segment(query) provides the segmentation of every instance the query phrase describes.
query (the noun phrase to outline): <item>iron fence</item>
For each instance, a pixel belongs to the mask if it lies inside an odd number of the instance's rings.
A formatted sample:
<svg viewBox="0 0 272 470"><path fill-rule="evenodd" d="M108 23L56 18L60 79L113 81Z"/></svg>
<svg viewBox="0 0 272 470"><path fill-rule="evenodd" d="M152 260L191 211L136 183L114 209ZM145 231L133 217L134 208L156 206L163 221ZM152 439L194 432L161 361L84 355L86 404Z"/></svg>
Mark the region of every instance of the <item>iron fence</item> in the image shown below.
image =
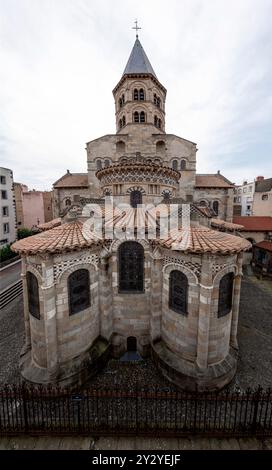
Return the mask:
<svg viewBox="0 0 272 470"><path fill-rule="evenodd" d="M192 434L200 434L214 436L272 436L272 389L264 390L260 388L243 392L195 393L176 391L166 391L162 389L151 390L87 389L75 391L70 389L47 387L12 386L8 385L0 389L0 435L23 434L49 434L67 435L76 434L109 435L135 435L182 436Z"/></svg>

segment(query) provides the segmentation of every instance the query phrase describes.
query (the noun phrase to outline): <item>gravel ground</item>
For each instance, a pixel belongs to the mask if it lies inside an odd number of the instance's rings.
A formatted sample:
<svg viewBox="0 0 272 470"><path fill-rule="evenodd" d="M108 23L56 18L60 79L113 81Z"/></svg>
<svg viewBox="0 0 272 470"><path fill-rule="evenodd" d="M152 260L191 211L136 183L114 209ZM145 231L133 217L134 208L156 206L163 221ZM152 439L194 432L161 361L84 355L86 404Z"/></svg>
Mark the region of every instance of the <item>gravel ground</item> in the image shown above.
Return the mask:
<svg viewBox="0 0 272 470"><path fill-rule="evenodd" d="M242 284L238 338L240 349L240 355L237 374L230 387L232 389L237 387L243 390L249 387L255 387L259 384L265 388L272 385L272 285L271 281L260 281L253 276L244 278ZM0 312L0 384L7 383L14 383L20 381L20 374L18 368L19 354L24 340L23 308L21 296ZM124 363L111 359L107 365L89 384L97 388L114 386L123 387L162 387L166 389L174 389L173 385L161 376L152 363L151 359L133 363Z"/></svg>

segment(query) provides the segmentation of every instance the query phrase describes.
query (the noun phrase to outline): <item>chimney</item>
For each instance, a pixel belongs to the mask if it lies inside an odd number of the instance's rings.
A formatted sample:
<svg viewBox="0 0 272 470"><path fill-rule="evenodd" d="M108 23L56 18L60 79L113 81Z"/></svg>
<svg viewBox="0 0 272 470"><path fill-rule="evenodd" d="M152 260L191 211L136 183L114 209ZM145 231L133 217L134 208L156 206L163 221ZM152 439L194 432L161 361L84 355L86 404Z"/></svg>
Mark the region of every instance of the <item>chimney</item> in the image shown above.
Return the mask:
<svg viewBox="0 0 272 470"><path fill-rule="evenodd" d="M218 169L217 174L220 175L220 170L219 171Z"/></svg>
<svg viewBox="0 0 272 470"><path fill-rule="evenodd" d="M257 176L256 181L263 181L264 180L264 176Z"/></svg>

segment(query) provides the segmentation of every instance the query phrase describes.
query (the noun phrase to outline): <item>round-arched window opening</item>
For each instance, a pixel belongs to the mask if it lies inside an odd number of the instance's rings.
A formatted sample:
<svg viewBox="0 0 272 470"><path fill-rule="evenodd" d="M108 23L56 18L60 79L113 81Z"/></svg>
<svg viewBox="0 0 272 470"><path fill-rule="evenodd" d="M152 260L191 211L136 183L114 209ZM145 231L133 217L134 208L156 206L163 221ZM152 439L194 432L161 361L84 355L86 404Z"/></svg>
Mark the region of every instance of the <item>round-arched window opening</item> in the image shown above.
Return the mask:
<svg viewBox="0 0 272 470"><path fill-rule="evenodd" d="M138 89L134 89L133 98L135 100L139 100L139 94Z"/></svg>
<svg viewBox="0 0 272 470"><path fill-rule="evenodd" d="M111 166L110 165L110 162L107 158L104 162L104 166L107 167Z"/></svg>
<svg viewBox="0 0 272 470"><path fill-rule="evenodd" d="M178 161L177 160L173 160L172 163L172 169L174 170L178 170Z"/></svg>
<svg viewBox="0 0 272 470"><path fill-rule="evenodd" d="M133 117L134 117L134 121L135 123L139 123L139 113L136 111L135 110Z"/></svg>
<svg viewBox="0 0 272 470"><path fill-rule="evenodd" d="M143 123L145 122L145 115L144 111L141 111L140 116L140 122Z"/></svg>
<svg viewBox="0 0 272 470"><path fill-rule="evenodd" d="M216 215L218 215L219 211L219 202L217 201L213 201L212 207Z"/></svg>
<svg viewBox="0 0 272 470"><path fill-rule="evenodd" d="M66 199L65 204L66 206L70 206L71 204L71 200L70 199Z"/></svg>
<svg viewBox="0 0 272 470"><path fill-rule="evenodd" d="M137 205L142 204L142 195L141 191L137 190L132 190L130 194L130 204L132 208L137 208Z"/></svg>
<svg viewBox="0 0 272 470"><path fill-rule="evenodd" d="M96 163L97 170L103 169L102 168L102 164L101 160L97 160Z"/></svg>
<svg viewBox="0 0 272 470"><path fill-rule="evenodd" d="M182 159L184 160L181 160L180 167L181 170L185 170L186 168L186 160Z"/></svg>
<svg viewBox="0 0 272 470"><path fill-rule="evenodd" d="M127 338L127 351L136 352L137 350L137 338L132 336L131 336Z"/></svg>
<svg viewBox="0 0 272 470"><path fill-rule="evenodd" d="M139 97L140 101L144 101L145 99L145 94L143 89L141 88L139 91Z"/></svg>

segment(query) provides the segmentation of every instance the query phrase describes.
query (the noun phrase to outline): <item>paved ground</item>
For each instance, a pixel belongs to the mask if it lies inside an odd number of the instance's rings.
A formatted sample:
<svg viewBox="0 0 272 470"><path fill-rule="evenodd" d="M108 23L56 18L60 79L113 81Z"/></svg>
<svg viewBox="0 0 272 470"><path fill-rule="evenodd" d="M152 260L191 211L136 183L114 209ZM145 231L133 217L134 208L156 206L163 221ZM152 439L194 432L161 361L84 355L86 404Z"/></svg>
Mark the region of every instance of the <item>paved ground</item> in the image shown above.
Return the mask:
<svg viewBox="0 0 272 470"><path fill-rule="evenodd" d="M162 451L167 450L272 450L272 439L259 440L255 438L249 438L235 439L233 438L225 439L193 437L181 438L163 438L129 437L103 437L99 438L87 437L27 437L23 436L14 438L4 438L0 439L0 450L101 450L158 450Z"/></svg>
<svg viewBox="0 0 272 470"><path fill-rule="evenodd" d="M21 277L20 278L21 272L21 260L18 261L20 262L17 262L11 266L8 266L0 270L0 292L5 289L10 285L17 281L19 281Z"/></svg>
<svg viewBox="0 0 272 470"><path fill-rule="evenodd" d="M272 385L272 281L259 281L254 277L245 277L242 284L242 290L240 310L239 335L240 357L236 376L232 383L231 388L238 387L245 390L248 386L255 387L259 384L265 388ZM22 298L20 297L2 310L0 314L0 384L17 382L21 379L18 369L18 362L20 350L23 344L24 331L22 305ZM98 387L102 387L115 385L128 387L141 386L163 386L168 388L172 386L159 374L150 360L140 362L132 364L111 360L106 368L93 379L92 384Z"/></svg>

